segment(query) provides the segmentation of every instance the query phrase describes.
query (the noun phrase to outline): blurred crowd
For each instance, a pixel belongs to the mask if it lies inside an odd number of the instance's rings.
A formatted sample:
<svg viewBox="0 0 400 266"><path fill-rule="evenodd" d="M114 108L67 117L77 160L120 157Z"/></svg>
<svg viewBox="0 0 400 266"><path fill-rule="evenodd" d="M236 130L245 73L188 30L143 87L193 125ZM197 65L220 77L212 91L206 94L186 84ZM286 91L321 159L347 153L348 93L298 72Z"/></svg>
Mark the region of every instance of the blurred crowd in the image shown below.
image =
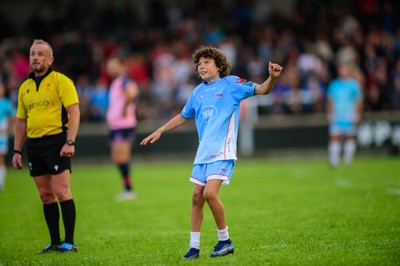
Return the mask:
<svg viewBox="0 0 400 266"><path fill-rule="evenodd" d="M163 1L159 0L145 1L148 13L144 18L127 0L124 5L105 0L105 5L95 5L93 1L81 1L75 0L67 2L47 0L39 4L27 21L23 31L15 30L5 14L1 14L0 45L0 77L12 101L16 104L18 88L29 72L29 48L34 37L45 39L53 45L55 59L54 67L73 79L80 94L82 121L104 122L110 78L105 71L105 62L112 55L118 54L126 58L126 73L138 83L141 92L137 110L140 120L169 118L180 111L191 91L200 81L195 75L191 56L194 50L205 44L216 46L223 50L232 65L232 74L257 82L265 80L268 75L267 68L268 60L284 65L284 71L271 95L257 97L258 114L297 114L325 112L326 92L329 83L336 75L335 65L339 62L351 65L354 70L354 75L361 83L364 95L364 111L385 111L400 110L400 4L394 0L325 0L296 0L290 12L273 8L266 0L239 0L225 1L211 0Z"/></svg>

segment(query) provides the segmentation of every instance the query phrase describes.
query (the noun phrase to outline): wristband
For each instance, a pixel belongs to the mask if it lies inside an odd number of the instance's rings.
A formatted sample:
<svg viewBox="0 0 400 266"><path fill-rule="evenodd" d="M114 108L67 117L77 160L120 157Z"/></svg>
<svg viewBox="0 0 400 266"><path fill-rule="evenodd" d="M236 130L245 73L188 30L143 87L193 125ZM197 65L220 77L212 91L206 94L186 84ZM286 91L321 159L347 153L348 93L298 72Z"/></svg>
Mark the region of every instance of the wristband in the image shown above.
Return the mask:
<svg viewBox="0 0 400 266"><path fill-rule="evenodd" d="M163 126L160 128L162 132L163 133L167 132L166 128L164 127L166 126Z"/></svg>
<svg viewBox="0 0 400 266"><path fill-rule="evenodd" d="M14 149L12 152L12 155L17 154L23 155L21 154L23 153L19 150Z"/></svg>

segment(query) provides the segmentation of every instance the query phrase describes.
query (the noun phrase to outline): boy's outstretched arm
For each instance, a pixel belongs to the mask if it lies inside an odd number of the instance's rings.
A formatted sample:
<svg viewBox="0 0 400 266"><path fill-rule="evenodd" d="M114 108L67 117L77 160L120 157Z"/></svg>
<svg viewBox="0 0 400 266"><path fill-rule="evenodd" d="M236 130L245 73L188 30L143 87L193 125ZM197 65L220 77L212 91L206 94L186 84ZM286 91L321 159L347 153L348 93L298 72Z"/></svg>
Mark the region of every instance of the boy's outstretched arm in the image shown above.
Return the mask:
<svg viewBox="0 0 400 266"><path fill-rule="evenodd" d="M181 114L178 114L164 125L158 129L141 141L140 145L146 145L150 143L152 144L158 140L164 132L170 131L186 123L188 120L184 118Z"/></svg>
<svg viewBox="0 0 400 266"><path fill-rule="evenodd" d="M269 93L272 89L274 85L276 80L280 75L283 69L283 67L278 64L272 63L270 61L268 67L269 75L268 79L261 84L256 85L255 90L255 94L260 94L262 95L269 94Z"/></svg>

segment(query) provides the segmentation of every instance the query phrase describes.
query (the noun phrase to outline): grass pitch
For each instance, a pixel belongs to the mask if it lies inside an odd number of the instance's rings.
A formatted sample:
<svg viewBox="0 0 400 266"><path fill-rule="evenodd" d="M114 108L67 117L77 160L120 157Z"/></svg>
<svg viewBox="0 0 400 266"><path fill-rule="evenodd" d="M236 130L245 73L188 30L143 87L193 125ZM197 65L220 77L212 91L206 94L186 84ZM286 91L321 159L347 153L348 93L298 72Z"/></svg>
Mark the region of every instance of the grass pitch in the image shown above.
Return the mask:
<svg viewBox="0 0 400 266"><path fill-rule="evenodd" d="M187 180L191 170L191 161L163 163L159 162L133 162L132 172L138 197L135 201L117 203L114 199L122 187L117 170L110 164L85 164L75 161L71 183L77 209L76 240L79 251L73 254L49 254L37 256L33 254L48 244L49 238L43 216L41 203L27 169L16 171L9 168L5 192L0 192L0 265L400 265L400 158L357 158L351 167L329 168L325 159L286 160L282 161L267 158L253 160L241 159L237 162L231 185L220 190L220 197L225 206L229 229L235 248L235 254L221 258L209 258L210 253L217 241L217 234L212 215L206 205L202 230L200 258L194 261L183 261L182 256L188 251L189 233L189 218L193 185Z"/></svg>

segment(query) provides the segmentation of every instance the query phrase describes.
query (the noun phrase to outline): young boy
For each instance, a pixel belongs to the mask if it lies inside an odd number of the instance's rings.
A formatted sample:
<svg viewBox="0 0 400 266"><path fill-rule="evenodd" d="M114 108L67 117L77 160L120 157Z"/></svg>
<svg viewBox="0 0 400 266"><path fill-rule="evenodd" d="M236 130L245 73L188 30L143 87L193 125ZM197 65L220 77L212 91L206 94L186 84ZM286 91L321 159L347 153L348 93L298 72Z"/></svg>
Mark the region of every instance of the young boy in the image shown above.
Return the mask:
<svg viewBox="0 0 400 266"><path fill-rule="evenodd" d="M280 65L269 62L269 78L260 85L234 76L230 76L231 67L226 57L219 49L207 46L199 49L194 53L193 58L196 74L204 81L194 89L181 113L177 115L142 141L141 146L156 142L163 133L175 129L194 117L199 137L199 144L190 179L195 185L192 199L190 240L189 251L183 259L194 259L199 257L200 245L200 231L203 218L203 212L205 201L210 208L217 226L218 236L218 243L212 252L211 257L223 256L235 252L229 236L225 215L224 207L219 198L218 194L221 184L228 185L232 176L236 154L236 147L238 128L240 102L246 98L259 94L268 94L273 87L276 80L280 75L283 69Z"/></svg>

